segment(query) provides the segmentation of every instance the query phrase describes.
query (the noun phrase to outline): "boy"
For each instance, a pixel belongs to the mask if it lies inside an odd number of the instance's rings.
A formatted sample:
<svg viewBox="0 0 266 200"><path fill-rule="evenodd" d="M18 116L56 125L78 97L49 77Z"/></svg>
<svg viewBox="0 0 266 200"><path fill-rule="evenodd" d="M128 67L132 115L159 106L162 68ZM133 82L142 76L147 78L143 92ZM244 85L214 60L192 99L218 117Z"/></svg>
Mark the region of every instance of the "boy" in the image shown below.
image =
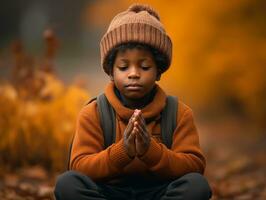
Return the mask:
<svg viewBox="0 0 266 200"><path fill-rule="evenodd" d="M202 176L205 166L205 159L200 148L197 130L194 123L191 109L182 102L178 101L177 126L174 131L171 148L167 148L162 141L160 126L161 122L161 113L166 104L166 95L156 82L160 80L160 75L169 68L171 62L172 44L163 27L155 10L146 5L134 4L124 12L118 14L112 21L100 44L101 50L101 61L104 71L109 75L111 80L105 90L105 96L115 111L116 138L114 143L108 147L104 149L104 139L96 101L93 101L84 107L79 114L77 128L72 147L70 163L71 170L59 176L55 189L55 195L58 200L76 199L80 200L91 199L178 199L210 199L211 193L207 180Z"/></svg>

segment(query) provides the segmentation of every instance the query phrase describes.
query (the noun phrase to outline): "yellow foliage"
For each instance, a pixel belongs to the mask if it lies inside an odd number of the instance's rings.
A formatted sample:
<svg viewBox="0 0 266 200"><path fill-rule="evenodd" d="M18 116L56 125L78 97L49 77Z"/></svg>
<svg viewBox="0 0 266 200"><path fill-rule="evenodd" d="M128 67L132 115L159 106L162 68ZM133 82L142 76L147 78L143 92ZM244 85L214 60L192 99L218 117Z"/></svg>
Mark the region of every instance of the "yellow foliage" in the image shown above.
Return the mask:
<svg viewBox="0 0 266 200"><path fill-rule="evenodd" d="M25 100L18 98L15 89L10 85L1 86L0 91L1 91L0 100L1 105L6 105L0 107L0 150L1 154L0 161L0 165L16 167L25 164L34 164L38 163L55 170L64 169L66 158L68 154L68 150L67 149L71 138L75 131L75 126L77 114L81 108L88 99L89 95L85 90L73 85L66 87L58 80L54 77L45 77L48 82L42 93L40 98Z"/></svg>

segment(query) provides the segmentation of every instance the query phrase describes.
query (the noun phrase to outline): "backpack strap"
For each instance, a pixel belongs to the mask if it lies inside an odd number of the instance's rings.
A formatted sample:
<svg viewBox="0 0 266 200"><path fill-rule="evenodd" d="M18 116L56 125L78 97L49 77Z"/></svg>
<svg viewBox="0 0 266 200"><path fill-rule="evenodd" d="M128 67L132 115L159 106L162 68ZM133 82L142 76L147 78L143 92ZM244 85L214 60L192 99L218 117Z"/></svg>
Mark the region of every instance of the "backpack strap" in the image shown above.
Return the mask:
<svg viewBox="0 0 266 200"><path fill-rule="evenodd" d="M97 106L100 119L100 124L103 131L104 143L104 147L106 148L112 144L114 143L116 134L116 127L115 112L112 106L111 106L104 93L98 96L96 100L97 102Z"/></svg>
<svg viewBox="0 0 266 200"><path fill-rule="evenodd" d="M174 131L177 125L176 123L178 110L178 100L176 97L172 96L167 96L166 103L166 105L162 112L161 119L161 131L163 143L170 149L171 149Z"/></svg>
<svg viewBox="0 0 266 200"><path fill-rule="evenodd" d="M97 109L100 116L100 124L102 128L103 132L104 142L104 147L106 148L112 144L115 140L116 127L115 126L115 113L112 107L104 94L101 94L96 97L91 99L84 104L86 105L96 100L97 104ZM70 142L68 155L67 162L67 170L71 169L70 168L70 160L73 143L74 138L74 134Z"/></svg>

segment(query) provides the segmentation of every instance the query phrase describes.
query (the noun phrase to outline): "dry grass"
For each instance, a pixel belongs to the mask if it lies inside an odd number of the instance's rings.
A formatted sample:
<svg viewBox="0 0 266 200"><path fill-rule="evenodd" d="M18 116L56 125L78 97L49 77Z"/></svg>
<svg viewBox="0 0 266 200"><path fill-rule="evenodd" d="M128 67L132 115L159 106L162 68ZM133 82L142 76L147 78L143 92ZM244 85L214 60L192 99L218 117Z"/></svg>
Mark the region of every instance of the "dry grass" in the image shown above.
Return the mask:
<svg viewBox="0 0 266 200"><path fill-rule="evenodd" d="M73 85L66 87L58 80L54 76L46 74L45 79L46 83L39 94L39 98L22 98L18 91L10 84L1 85L0 90L0 136L0 150L1 154L0 161L0 165L5 168L16 168L24 165L39 164L45 166L49 169L58 170L63 169L68 152L67 149L69 142L75 130L76 115L84 103L89 97L88 93L83 89L77 86Z"/></svg>

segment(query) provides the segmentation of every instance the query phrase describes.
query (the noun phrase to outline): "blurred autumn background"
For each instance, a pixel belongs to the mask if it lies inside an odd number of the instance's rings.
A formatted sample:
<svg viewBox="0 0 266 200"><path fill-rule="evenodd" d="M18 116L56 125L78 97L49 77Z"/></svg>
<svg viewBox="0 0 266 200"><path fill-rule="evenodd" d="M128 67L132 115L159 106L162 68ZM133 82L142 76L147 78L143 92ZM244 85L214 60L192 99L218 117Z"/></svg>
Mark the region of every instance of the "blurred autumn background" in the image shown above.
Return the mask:
<svg viewBox="0 0 266 200"><path fill-rule="evenodd" d="M32 0L24 1L14 0L0 2L0 199L53 199L52 192L56 176L65 170L69 143L74 133L77 113L87 100L102 92L108 80L100 66L99 42L112 18L135 1L125 0L109 0L51 1ZM171 1L146 0L141 2L151 4L159 13L162 21L173 42L173 61L171 67L163 76L159 83L167 92L177 96L193 108L200 135L201 144L207 157L207 168L205 174L209 180L214 192L212 199L266 199L266 162L265 158L266 148L265 134L266 102L266 2L262 0L248 0L214 1L209 0L187 1L183 0Z"/></svg>

